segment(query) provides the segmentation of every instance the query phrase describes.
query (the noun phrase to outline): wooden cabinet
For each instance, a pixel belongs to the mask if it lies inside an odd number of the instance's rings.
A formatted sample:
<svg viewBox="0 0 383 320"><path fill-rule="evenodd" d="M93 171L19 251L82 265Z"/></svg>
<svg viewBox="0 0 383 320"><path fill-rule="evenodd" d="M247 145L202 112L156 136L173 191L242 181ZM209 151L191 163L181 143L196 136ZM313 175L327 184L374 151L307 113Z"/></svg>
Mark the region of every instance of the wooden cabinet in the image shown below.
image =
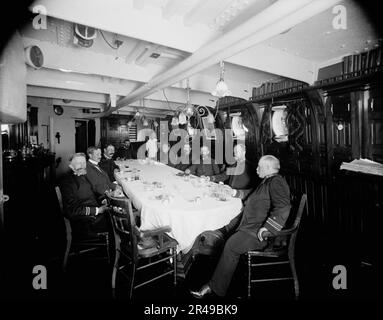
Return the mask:
<svg viewBox="0 0 383 320"><path fill-rule="evenodd" d="M364 100L366 104L366 108L362 109L365 111L364 118L364 122L365 130L364 135L368 142L364 146L365 148L364 153L366 157L378 162L383 163L383 83L379 81L379 82L371 84L369 89L366 93L366 96Z"/></svg>
<svg viewBox="0 0 383 320"><path fill-rule="evenodd" d="M340 164L360 158L366 158L383 163L383 80L382 71L372 74L305 88L298 92L281 95L266 96L252 100L256 110L263 109L259 127L259 139L257 143L264 154L275 154L281 161L281 172L285 177L291 189L308 193L308 213L303 219L301 231L307 242L311 241L331 245L335 243L342 243L342 254L354 247L353 254L356 260L374 263L379 259L376 237L377 226L381 224L383 215L381 195L383 191L383 177L340 170ZM286 105L290 114L288 121L289 137L288 142L276 142L273 137L271 115L273 106ZM334 256L341 253L334 252Z"/></svg>
<svg viewBox="0 0 383 320"><path fill-rule="evenodd" d="M348 82L335 83L322 88L325 102L329 165L332 171L336 170L340 165L342 161L350 161L357 158L367 158L379 162L383 162L383 84L382 73L378 73L359 79L352 79Z"/></svg>
<svg viewBox="0 0 383 320"><path fill-rule="evenodd" d="M360 148L358 126L358 117L359 101L360 92L342 92L332 91L326 93L325 100L326 126L326 132L328 140L327 146L328 162L329 169L332 171L336 171L340 166L343 161L347 162L352 161L353 158L360 158Z"/></svg>

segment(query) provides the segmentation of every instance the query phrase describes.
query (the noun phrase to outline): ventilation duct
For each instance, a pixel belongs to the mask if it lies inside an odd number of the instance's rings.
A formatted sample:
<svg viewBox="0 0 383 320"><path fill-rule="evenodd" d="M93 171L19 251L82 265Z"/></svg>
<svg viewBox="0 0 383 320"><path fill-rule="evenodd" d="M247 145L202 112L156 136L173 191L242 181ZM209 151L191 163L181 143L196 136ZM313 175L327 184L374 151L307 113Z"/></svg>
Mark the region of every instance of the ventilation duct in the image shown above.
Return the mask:
<svg viewBox="0 0 383 320"><path fill-rule="evenodd" d="M97 37L97 33L95 28L79 24L75 24L74 31L74 44L84 47L91 47L93 44L93 40Z"/></svg>

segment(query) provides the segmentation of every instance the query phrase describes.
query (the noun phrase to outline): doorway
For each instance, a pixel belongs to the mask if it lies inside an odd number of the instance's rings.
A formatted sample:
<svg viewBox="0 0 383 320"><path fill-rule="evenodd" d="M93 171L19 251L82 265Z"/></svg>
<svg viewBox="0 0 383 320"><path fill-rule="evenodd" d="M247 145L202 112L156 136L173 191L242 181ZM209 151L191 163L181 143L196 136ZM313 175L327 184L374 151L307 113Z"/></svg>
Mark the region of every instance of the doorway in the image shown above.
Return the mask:
<svg viewBox="0 0 383 320"><path fill-rule="evenodd" d="M75 120L75 152L81 152L86 153L87 148L90 146L94 146L95 144L95 121L93 120Z"/></svg>

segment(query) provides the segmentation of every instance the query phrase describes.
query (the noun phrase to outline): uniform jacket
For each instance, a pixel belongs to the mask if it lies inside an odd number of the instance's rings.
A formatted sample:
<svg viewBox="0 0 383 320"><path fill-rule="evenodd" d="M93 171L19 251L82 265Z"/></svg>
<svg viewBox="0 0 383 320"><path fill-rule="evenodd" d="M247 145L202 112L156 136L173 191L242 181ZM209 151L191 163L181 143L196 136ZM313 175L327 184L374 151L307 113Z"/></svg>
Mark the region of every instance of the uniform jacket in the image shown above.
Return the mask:
<svg viewBox="0 0 383 320"><path fill-rule="evenodd" d="M104 157L100 160L99 167L105 171L108 175L109 178L111 182L113 182L115 181L114 172L115 169L119 169L119 168L116 164L113 159L107 159Z"/></svg>
<svg viewBox="0 0 383 320"><path fill-rule="evenodd" d="M62 180L60 184L60 189L63 200L64 214L70 221L73 234L80 236L90 235L96 232L105 231L107 230L105 217L102 213L96 216L96 208L101 205L98 201L91 184L86 176L87 175L77 176L70 172Z"/></svg>
<svg viewBox="0 0 383 320"><path fill-rule="evenodd" d="M97 167L89 161L87 161L87 173L86 175L93 188L94 192L95 193L97 197L102 197L105 195L105 191L111 190L115 190L115 189L117 185L111 182L107 173L98 166Z"/></svg>
<svg viewBox="0 0 383 320"><path fill-rule="evenodd" d="M63 199L64 213L69 219L73 219L80 216L94 216L96 212L96 208L99 204L95 195L92 188L91 184L85 175L77 176L72 173L68 173L62 180L60 184L60 190L62 194Z"/></svg>
<svg viewBox="0 0 383 320"><path fill-rule="evenodd" d="M189 169L191 174L193 174L197 176L214 176L219 174L220 172L219 165L215 164L213 159L209 158L204 161L201 159L199 164L193 164L187 169Z"/></svg>
<svg viewBox="0 0 383 320"><path fill-rule="evenodd" d="M237 216L241 219L237 229L251 234L257 236L258 230L262 227L264 227L274 235L283 228L289 215L291 206L290 201L290 189L284 178L278 174L275 174L263 180L256 189L243 191L238 189L236 196L245 199L242 215Z"/></svg>
<svg viewBox="0 0 383 320"><path fill-rule="evenodd" d="M250 162L248 160L238 163L237 162L233 165L228 166L219 174L215 176L215 182L223 182L228 185L235 189L248 189L258 185L260 181L259 179L255 177L253 167Z"/></svg>
<svg viewBox="0 0 383 320"><path fill-rule="evenodd" d="M114 159L120 158L125 160L130 159L134 159L134 154L133 150L132 145L128 146L130 147L122 146L119 148L118 149L114 156Z"/></svg>

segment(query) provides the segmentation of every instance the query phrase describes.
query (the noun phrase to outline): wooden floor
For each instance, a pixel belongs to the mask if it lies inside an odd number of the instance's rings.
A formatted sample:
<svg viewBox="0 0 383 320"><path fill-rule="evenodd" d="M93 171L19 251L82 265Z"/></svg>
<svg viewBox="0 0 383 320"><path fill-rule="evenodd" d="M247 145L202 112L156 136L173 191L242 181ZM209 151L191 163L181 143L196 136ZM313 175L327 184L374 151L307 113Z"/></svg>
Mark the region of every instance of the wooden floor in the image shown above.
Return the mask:
<svg viewBox="0 0 383 320"><path fill-rule="evenodd" d="M111 275L111 267L104 261L91 261L86 258L73 257L69 262L67 272L63 274L59 260L52 260L52 255L47 260L46 249L39 245L38 239L20 243L16 240L6 248L6 263L2 265L2 283L7 284L2 289L2 297L7 299L58 300L64 299L77 300L112 300L112 292L110 287ZM328 244L322 241L321 246L312 244L309 248L297 248L297 265L301 290L300 301L319 300L382 299L380 288L383 282L378 265L352 259L349 252L339 243L339 252L336 245L332 244L332 250L326 250ZM199 303L189 293L190 289L194 290L200 287L210 278L216 262L204 257L195 261L186 277L179 279L177 286L173 287L171 278L165 278L159 281L136 290L134 301L145 303L150 302L190 302ZM276 299L283 301L294 301L293 287L291 282L280 283L273 284L262 284L253 289L253 300L265 300L272 301ZM239 303L243 302L248 303L246 299L246 270L242 262L233 280L227 298ZM47 270L47 290L33 290L32 283L34 276L32 272L33 266L43 264ZM334 278L333 267L339 264L344 265L347 270L347 289L334 290L332 283ZM128 291L123 282L119 281L121 289L117 291L117 300L128 300Z"/></svg>

